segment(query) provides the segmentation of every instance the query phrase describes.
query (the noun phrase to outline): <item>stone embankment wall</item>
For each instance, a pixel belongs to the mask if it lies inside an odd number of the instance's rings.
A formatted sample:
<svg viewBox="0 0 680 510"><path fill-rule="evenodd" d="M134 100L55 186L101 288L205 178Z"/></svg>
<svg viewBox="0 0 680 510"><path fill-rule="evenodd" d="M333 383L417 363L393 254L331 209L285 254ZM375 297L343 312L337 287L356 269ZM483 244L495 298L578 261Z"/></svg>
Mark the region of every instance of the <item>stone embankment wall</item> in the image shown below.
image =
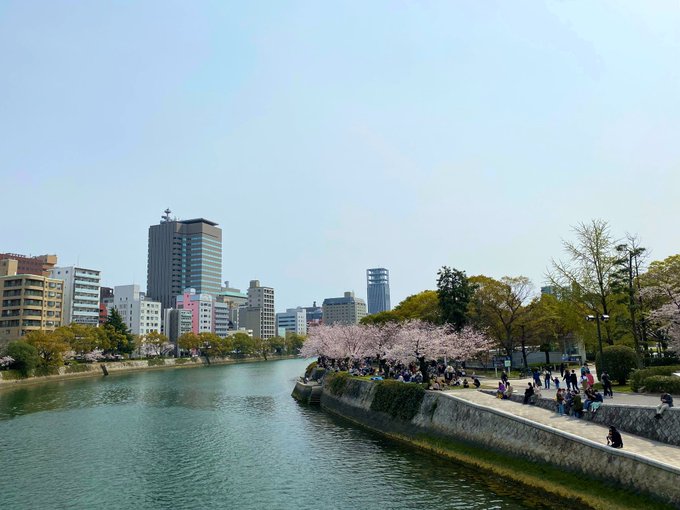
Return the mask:
<svg viewBox="0 0 680 510"><path fill-rule="evenodd" d="M375 412L370 409L376 385L363 381L351 381L351 385L360 385L338 398L325 389L321 398L321 407L379 432L398 436L407 440L427 436L466 442L507 454L558 468L563 468L588 476L609 480L631 489L653 495L680 507L680 469L648 459L624 450L617 450L544 425L488 407L469 402L455 396L427 391L416 417L409 421L395 419L385 413Z"/></svg>
<svg viewBox="0 0 680 510"><path fill-rule="evenodd" d="M656 411L656 407L619 404L613 404L611 400L606 400L606 405L601 406L595 413L583 412L583 419L607 426L615 426L618 430L649 439L673 445L680 446L680 408L672 408L667 410L659 421L654 418ZM536 400L535 406L552 411L556 411L555 399L541 398ZM523 395L512 395L513 402L523 403ZM484 392L495 395L494 391L489 390Z"/></svg>

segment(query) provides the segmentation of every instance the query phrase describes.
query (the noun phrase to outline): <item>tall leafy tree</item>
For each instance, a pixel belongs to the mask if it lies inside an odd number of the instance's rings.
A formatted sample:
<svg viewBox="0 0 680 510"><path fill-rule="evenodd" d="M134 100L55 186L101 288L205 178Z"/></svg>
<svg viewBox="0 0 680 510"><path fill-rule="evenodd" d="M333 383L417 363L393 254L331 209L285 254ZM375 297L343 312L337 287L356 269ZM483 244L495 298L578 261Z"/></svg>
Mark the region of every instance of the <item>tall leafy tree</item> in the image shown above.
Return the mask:
<svg viewBox="0 0 680 510"><path fill-rule="evenodd" d="M442 322L451 325L457 330L461 330L468 322L467 312L469 303L474 291L474 286L470 282L464 271L444 266L438 271L437 288L437 293Z"/></svg>
<svg viewBox="0 0 680 510"><path fill-rule="evenodd" d="M616 246L616 251L619 255L617 262L618 269L614 275L614 287L621 295L620 302L626 305L628 313L627 323L633 337L636 353L640 354L646 347L647 341L647 334L644 316L644 299L640 291L640 274L646 259L646 249L640 245L639 237L628 234L625 242Z"/></svg>
<svg viewBox="0 0 680 510"><path fill-rule="evenodd" d="M530 280L525 276L511 277L504 277L498 280L481 275L470 278L476 289L468 307L469 315L474 325L481 329L486 329L490 334L506 352L509 357L513 353L518 339L522 338L520 325L522 320L531 309L530 299L533 292L533 286Z"/></svg>
<svg viewBox="0 0 680 510"><path fill-rule="evenodd" d="M110 329L110 347L111 351L121 354L129 354L133 352L136 345L135 336L132 334L123 320L119 312L113 307L108 317L105 326Z"/></svg>
<svg viewBox="0 0 680 510"><path fill-rule="evenodd" d="M552 285L560 288L562 294L579 299L587 308L589 312L597 316L610 315L616 298L612 285L617 268L618 255L615 250L616 242L611 233L609 225L606 221L597 219L587 223L581 223L572 228L576 239L572 241L563 241L564 249L569 259L565 261L552 260L552 266L548 273L548 277ZM610 322L604 322L605 341L611 345L615 343Z"/></svg>

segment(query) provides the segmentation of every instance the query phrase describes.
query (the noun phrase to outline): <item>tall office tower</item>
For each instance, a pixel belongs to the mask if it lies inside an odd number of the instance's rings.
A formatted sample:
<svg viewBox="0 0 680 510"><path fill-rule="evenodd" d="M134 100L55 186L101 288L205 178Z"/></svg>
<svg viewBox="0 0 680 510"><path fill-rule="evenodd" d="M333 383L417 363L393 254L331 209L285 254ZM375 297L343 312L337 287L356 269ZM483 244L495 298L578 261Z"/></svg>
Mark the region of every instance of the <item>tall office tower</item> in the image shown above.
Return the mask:
<svg viewBox="0 0 680 510"><path fill-rule="evenodd" d="M14 259L18 262L17 274L31 274L49 277L50 271L57 263L57 255L45 255L30 257L23 255L8 253L0 253L0 260Z"/></svg>
<svg viewBox="0 0 680 510"><path fill-rule="evenodd" d="M253 336L266 339L276 336L277 331L276 328L274 298L274 289L269 287L261 287L259 280L252 280L247 291L248 299L247 306L240 307L239 316L239 328L245 328L253 331Z"/></svg>
<svg viewBox="0 0 680 510"><path fill-rule="evenodd" d="M366 316L366 304L363 299L354 297L354 292L345 292L343 297L335 298L325 298L322 304L323 314L323 321L325 325L340 324L358 324L362 318Z"/></svg>
<svg viewBox="0 0 680 510"><path fill-rule="evenodd" d="M51 278L64 280L63 313L63 325L74 323L95 326L99 326L100 311L99 307L100 295L100 271L96 270L71 266L69 267L55 267L50 270Z"/></svg>
<svg viewBox="0 0 680 510"><path fill-rule="evenodd" d="M163 309L175 307L175 300L178 295L182 295L185 289L192 288L199 294L207 294L216 295L221 289L222 249L222 231L215 223L202 218L180 221L170 217L171 210L167 209L160 224L149 226L147 281L147 295L161 302Z"/></svg>
<svg viewBox="0 0 680 510"><path fill-rule="evenodd" d="M390 300L389 279L389 271L384 268L367 269L367 288L368 314L373 314L385 311L391 310Z"/></svg>
<svg viewBox="0 0 680 510"><path fill-rule="evenodd" d="M0 262L0 288L2 295L0 302L0 348L7 342L18 339L32 331L52 331L62 324L63 281L45 277L41 275L23 274L18 273L18 260L5 259Z"/></svg>

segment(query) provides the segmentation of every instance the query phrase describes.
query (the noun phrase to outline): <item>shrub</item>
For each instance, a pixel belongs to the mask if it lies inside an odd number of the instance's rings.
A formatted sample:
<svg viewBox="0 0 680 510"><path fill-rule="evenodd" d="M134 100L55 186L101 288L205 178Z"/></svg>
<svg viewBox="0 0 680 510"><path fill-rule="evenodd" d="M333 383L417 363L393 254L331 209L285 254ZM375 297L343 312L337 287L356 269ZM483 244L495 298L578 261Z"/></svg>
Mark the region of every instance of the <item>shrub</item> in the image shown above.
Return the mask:
<svg viewBox="0 0 680 510"><path fill-rule="evenodd" d="M421 406L425 391L421 385L388 380L377 383L375 395L371 405L371 410L386 413L395 418L409 421L417 414Z"/></svg>
<svg viewBox="0 0 680 510"><path fill-rule="evenodd" d="M652 376L669 376L676 372L680 372L680 365L673 366L669 366L651 367L633 371L630 377L630 383L632 391L638 392L641 388L646 386L645 380Z"/></svg>
<svg viewBox="0 0 680 510"><path fill-rule="evenodd" d="M52 365L44 365L37 367L34 371L34 376L42 376L59 375L59 367Z"/></svg>
<svg viewBox="0 0 680 510"><path fill-rule="evenodd" d="M72 364L67 366L65 370L65 373L69 374L74 373L80 373L89 371L89 365L83 364L74 363Z"/></svg>
<svg viewBox="0 0 680 510"><path fill-rule="evenodd" d="M38 351L34 346L24 341L19 341L11 342L6 349L7 355L15 359L11 366L11 367L19 372L23 377L27 377L38 365L40 358Z"/></svg>
<svg viewBox="0 0 680 510"><path fill-rule="evenodd" d="M27 377L18 370L5 370L1 372L2 376L2 380L16 380L21 379Z"/></svg>
<svg viewBox="0 0 680 510"><path fill-rule="evenodd" d="M653 393L663 393L665 392L675 394L680 394L680 377L676 376L669 376L655 375L646 378L644 381L645 391Z"/></svg>
<svg viewBox="0 0 680 510"><path fill-rule="evenodd" d="M148 360L148 365L149 367L158 366L164 366L165 364L165 360L161 358L153 358Z"/></svg>
<svg viewBox="0 0 680 510"><path fill-rule="evenodd" d="M603 351L604 359L604 365L612 380L618 380L619 384L625 385L631 371L639 367L639 358L633 349L629 347L620 345L606 347ZM598 352L596 359L597 374L602 374L602 359Z"/></svg>
<svg viewBox="0 0 680 510"><path fill-rule="evenodd" d="M348 381L350 377L348 373L344 372L339 372L337 373L330 373L325 379L324 387L327 387L331 394L338 396L342 396L346 387Z"/></svg>
<svg viewBox="0 0 680 510"><path fill-rule="evenodd" d="M313 361L315 362L310 363L305 370L305 377L309 377L314 369L317 367L317 361Z"/></svg>

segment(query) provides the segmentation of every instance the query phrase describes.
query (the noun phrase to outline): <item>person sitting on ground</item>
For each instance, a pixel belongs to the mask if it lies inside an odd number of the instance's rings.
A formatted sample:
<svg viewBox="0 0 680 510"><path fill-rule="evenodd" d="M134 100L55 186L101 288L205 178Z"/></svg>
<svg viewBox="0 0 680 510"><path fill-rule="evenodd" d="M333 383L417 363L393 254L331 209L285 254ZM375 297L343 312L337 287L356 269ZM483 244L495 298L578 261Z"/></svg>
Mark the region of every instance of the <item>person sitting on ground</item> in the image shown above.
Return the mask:
<svg viewBox="0 0 680 510"><path fill-rule="evenodd" d="M525 390L523 404L528 404L530 399L534 394L534 390L533 386L531 382L530 383L529 381L528 386Z"/></svg>
<svg viewBox="0 0 680 510"><path fill-rule="evenodd" d="M596 412L603 403L604 399L602 394L600 394L598 390L594 390L594 396L593 394L594 399L591 404L590 409L591 413L595 415Z"/></svg>
<svg viewBox="0 0 680 510"><path fill-rule="evenodd" d="M435 381L430 385L429 389L432 390L440 390L442 389L439 382L437 380L433 380Z"/></svg>
<svg viewBox="0 0 680 510"><path fill-rule="evenodd" d="M508 380L503 397L503 399L511 399L512 395L514 391L514 388Z"/></svg>
<svg viewBox="0 0 680 510"><path fill-rule="evenodd" d="M609 431L607 438L607 444L613 448L623 448L623 443L621 435L614 426L610 426Z"/></svg>
<svg viewBox="0 0 680 510"><path fill-rule="evenodd" d="M498 388L496 393L496 397L499 398L499 399L503 397L505 390L505 385L502 381L498 383Z"/></svg>
<svg viewBox="0 0 680 510"><path fill-rule="evenodd" d="M573 415L578 418L581 418L583 414L583 405L580 394L577 393L573 395L573 400L572 405Z"/></svg>
<svg viewBox="0 0 680 510"><path fill-rule="evenodd" d="M564 390L563 397L564 395L564 411L567 416L571 414L573 402L573 393L570 391Z"/></svg>
<svg viewBox="0 0 680 510"><path fill-rule="evenodd" d="M473 383L476 388L478 388L482 385L481 384L478 378L474 376L473 377Z"/></svg>
<svg viewBox="0 0 680 510"><path fill-rule="evenodd" d="M417 371L413 379L414 382L417 383L422 383L423 381L423 376L421 372L419 371Z"/></svg>
<svg viewBox="0 0 680 510"><path fill-rule="evenodd" d="M589 411L590 410L590 406L595 399L595 395L593 389L591 388L587 388L584 392L584 400L583 404L585 411Z"/></svg>
<svg viewBox="0 0 680 510"><path fill-rule="evenodd" d="M463 388L469 388L469 384L466 378L463 381Z"/></svg>
<svg viewBox="0 0 680 510"><path fill-rule="evenodd" d="M556 403L557 411L559 415L564 415L564 411L565 405L564 406L565 399L564 394L564 390L558 389L556 393Z"/></svg>
<svg viewBox="0 0 680 510"><path fill-rule="evenodd" d="M662 403L656 408L656 412L655 417L656 419L660 419L662 415L668 408L673 407L673 400L672 396L668 393L663 393L660 398Z"/></svg>

